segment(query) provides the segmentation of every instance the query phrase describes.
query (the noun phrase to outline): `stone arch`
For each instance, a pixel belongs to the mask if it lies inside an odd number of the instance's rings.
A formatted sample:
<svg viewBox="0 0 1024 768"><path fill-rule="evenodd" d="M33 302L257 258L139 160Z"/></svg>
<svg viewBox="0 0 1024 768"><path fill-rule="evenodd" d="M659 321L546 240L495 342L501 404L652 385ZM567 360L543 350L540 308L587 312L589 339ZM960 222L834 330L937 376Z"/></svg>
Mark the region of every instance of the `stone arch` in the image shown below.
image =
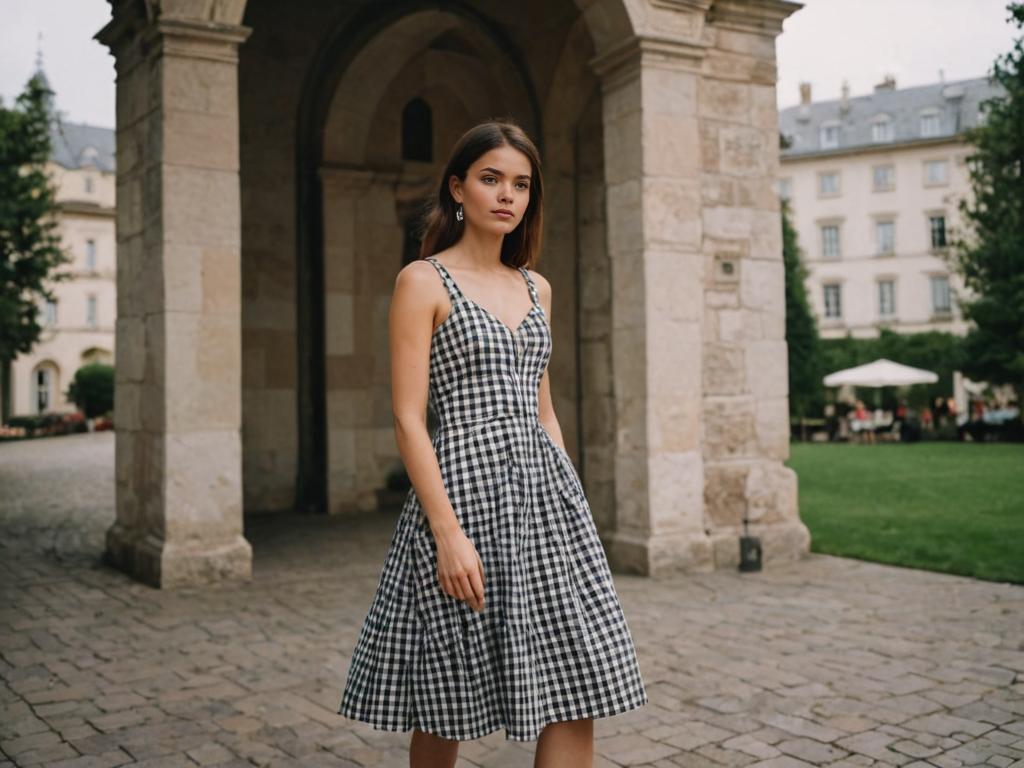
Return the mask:
<svg viewBox="0 0 1024 768"><path fill-rule="evenodd" d="M111 350L101 347L94 347L85 348L80 355L81 364L84 365L97 362L108 364L112 364L113 360L113 354Z"/></svg>
<svg viewBox="0 0 1024 768"><path fill-rule="evenodd" d="M453 2L439 10L435 3L409 2L351 18L330 36L314 58L301 93L297 142L298 240L297 258L298 306L299 469L297 508L321 511L332 507L325 478L331 476L328 383L339 374L337 365L331 370L330 351L351 352L352 339L328 337L343 326L326 320L332 311L372 316L380 305L336 295L331 302L318 287L342 286L338 294L351 290L352 271L327 274L325 265L346 257L328 252L340 242L329 229L341 219L323 214L332 194L357 199L369 184L380 195L390 195L395 227L384 234L396 254L408 249L408 233L403 231L403 206L414 207L431 170L427 164L401 163L401 108L413 95L424 99L438 113L485 119L503 103L514 103L519 121L543 144L539 101L530 84L526 63L502 29L469 4ZM487 99L488 89L481 90L464 68L445 67L444 56L472 55L474 47L503 62L492 90L502 98ZM435 132L435 147L450 146L457 136L443 127ZM418 59L420 78L411 89L412 77L399 77ZM407 188L401 181L410 165L417 181ZM374 503L364 498L355 507ZM395 50L410 53L395 58Z"/></svg>

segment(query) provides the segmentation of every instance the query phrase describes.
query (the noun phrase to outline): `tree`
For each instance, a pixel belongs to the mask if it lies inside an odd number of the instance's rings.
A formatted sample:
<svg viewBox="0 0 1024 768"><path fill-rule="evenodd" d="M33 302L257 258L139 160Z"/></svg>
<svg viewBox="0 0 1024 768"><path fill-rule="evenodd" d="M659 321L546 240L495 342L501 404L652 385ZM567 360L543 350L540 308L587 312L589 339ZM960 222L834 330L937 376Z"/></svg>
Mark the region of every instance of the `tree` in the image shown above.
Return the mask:
<svg viewBox="0 0 1024 768"><path fill-rule="evenodd" d="M88 418L93 418L104 415L113 409L114 402L114 370L113 366L97 362L88 364L79 368L76 372L74 378L69 387L67 395Z"/></svg>
<svg viewBox="0 0 1024 768"><path fill-rule="evenodd" d="M30 351L42 331L38 318L41 301L54 299L49 283L67 277L52 271L70 260L60 247L60 238L57 232L55 190L44 166L51 156L50 126L54 117L53 93L41 71L37 71L29 80L10 110L0 100L0 386L3 392L2 413L3 421L10 417L10 364L18 354Z"/></svg>
<svg viewBox="0 0 1024 768"><path fill-rule="evenodd" d="M800 417L820 410L823 405L822 369L816 321L810 308L806 291L807 271L800 256L797 233L790 220L788 201L782 200L781 210L786 309L786 337L788 349L789 395L790 412L792 416Z"/></svg>
<svg viewBox="0 0 1024 768"><path fill-rule="evenodd" d="M1011 51L995 60L990 78L1005 89L1005 95L982 102L986 117L983 123L967 131L967 139L975 148L967 160L973 199L961 200L958 206L963 218L963 231L954 233L952 263L973 296L960 300L964 316L974 323L965 340L965 371L969 376L996 384L1013 384L1019 393L1024 380L1024 37L1018 37ZM1024 3L1012 2L1006 7L1011 19L1019 28L1024 27Z"/></svg>

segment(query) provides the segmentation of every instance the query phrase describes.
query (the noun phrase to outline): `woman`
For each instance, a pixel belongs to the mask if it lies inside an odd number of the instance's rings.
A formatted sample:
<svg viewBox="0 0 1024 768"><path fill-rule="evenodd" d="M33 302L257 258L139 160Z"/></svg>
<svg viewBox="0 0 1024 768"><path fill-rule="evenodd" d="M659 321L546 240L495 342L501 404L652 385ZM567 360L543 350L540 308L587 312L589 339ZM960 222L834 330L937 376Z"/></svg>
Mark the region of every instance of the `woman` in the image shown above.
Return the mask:
<svg viewBox="0 0 1024 768"><path fill-rule="evenodd" d="M648 701L633 646L583 489L567 453L551 401L547 366L552 349L549 321L552 303L550 283L531 269L541 242L543 185L537 148L516 124L491 121L468 130L454 146L428 219L419 258L397 275L390 311L392 397L398 447L412 483L384 562L380 580L354 650L339 713L385 730L414 730L410 744L411 765L455 765L459 741L478 738L504 726L507 740L537 740L535 766L591 766L593 753L592 719L636 708ZM440 419L433 439L426 430L427 399Z"/></svg>

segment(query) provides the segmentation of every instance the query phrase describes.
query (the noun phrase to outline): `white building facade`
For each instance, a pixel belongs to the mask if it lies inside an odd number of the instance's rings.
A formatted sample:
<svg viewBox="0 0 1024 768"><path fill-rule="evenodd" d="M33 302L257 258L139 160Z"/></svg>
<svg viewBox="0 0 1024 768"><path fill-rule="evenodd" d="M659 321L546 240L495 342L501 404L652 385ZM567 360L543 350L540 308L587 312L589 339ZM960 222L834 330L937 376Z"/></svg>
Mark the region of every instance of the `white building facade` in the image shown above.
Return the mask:
<svg viewBox="0 0 1024 768"><path fill-rule="evenodd" d="M969 196L969 175L965 159L971 151L962 132L982 119L982 101L1000 93L984 78L901 89L889 77L871 95L813 103L809 84L801 84L801 104L780 111L779 130L789 145L781 151L779 194L788 200L808 275L807 291L823 337L873 337L884 327L904 333L933 330L964 334L967 327L957 306L956 293L963 288L948 262L950 237L958 223L958 201Z"/></svg>
<svg viewBox="0 0 1024 768"><path fill-rule="evenodd" d="M73 259L56 271L71 273L71 279L51 283L56 301L44 303L39 310L44 331L30 353L19 356L13 361L11 373L11 414L20 415L75 411L75 405L65 395L77 369L90 362L113 363L116 305L115 174L115 133L112 129L60 121L51 126L52 154L48 167L57 190L59 232L62 246Z"/></svg>

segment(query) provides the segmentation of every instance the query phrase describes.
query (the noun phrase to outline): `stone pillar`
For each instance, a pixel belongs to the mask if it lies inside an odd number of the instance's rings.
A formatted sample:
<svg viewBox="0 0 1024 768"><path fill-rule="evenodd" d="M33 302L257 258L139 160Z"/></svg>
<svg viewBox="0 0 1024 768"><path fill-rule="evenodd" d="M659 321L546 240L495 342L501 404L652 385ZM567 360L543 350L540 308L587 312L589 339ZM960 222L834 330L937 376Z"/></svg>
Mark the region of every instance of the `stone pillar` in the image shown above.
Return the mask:
<svg viewBox="0 0 1024 768"><path fill-rule="evenodd" d="M779 203L775 185L778 174L779 148L776 90L775 40L784 18L798 6L776 0L716 0L709 19L709 49L702 83L700 112L703 248L705 262L703 416L706 522L714 547L715 567L735 567L739 561L738 539L746 521L749 532L761 539L765 563L796 558L809 551L810 533L798 517L796 474L782 463L789 457L788 371L785 332L785 295Z"/></svg>
<svg viewBox="0 0 1024 768"><path fill-rule="evenodd" d="M251 547L243 536L241 465L240 209L237 98L237 50L251 30L236 24L171 16L172 2L155 18L142 18L138 3L115 3L114 19L95 36L115 55L117 75L117 215L118 313L116 336L116 521L107 533L107 561L152 585L169 587L251 577Z"/></svg>
<svg viewBox="0 0 1024 768"><path fill-rule="evenodd" d="M700 45L636 37L591 62L602 81L608 245L612 270L612 357L616 429L615 458L616 529L606 539L610 562L616 569L652 574L671 569L706 570L712 568L712 548L704 528L701 385L702 381L703 265L701 242L698 96L704 50Z"/></svg>
<svg viewBox="0 0 1024 768"><path fill-rule="evenodd" d="M609 248L612 266L612 333L616 430L616 529L605 537L611 562L617 569L652 574L672 570L702 571L737 563L744 516L765 544L765 560L794 557L807 551L810 537L797 516L795 475L781 463L788 455L788 417L780 222L774 182L778 167L774 43L783 18L800 6L778 0L656 0L640 34L602 52L591 63L602 81Z"/></svg>
<svg viewBox="0 0 1024 768"><path fill-rule="evenodd" d="M388 312L396 273L401 266L403 234L395 213L395 189L399 179L393 172L345 168L325 165L320 170L323 192L325 322L325 380L327 403L329 513L348 513L378 509L380 491L386 488L388 469L402 466L394 438L394 423L391 406Z"/></svg>

